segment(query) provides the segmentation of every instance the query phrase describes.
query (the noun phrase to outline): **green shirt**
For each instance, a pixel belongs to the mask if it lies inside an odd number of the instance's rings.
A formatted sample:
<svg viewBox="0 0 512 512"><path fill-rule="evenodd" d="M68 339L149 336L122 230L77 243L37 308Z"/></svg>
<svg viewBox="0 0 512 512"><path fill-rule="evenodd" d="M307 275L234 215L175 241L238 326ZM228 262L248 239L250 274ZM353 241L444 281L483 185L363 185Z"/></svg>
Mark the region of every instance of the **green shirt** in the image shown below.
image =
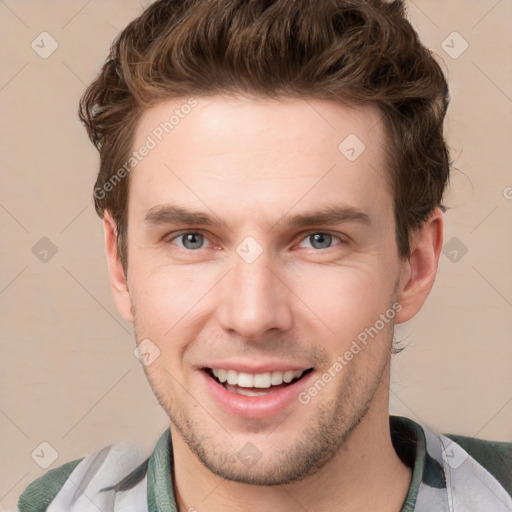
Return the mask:
<svg viewBox="0 0 512 512"><path fill-rule="evenodd" d="M390 415L391 436L394 448L402 461L412 469L412 478L409 490L400 512L512 512L512 443L488 441L469 437L448 434L442 435L407 418ZM127 448L106 447L83 458L68 463L49 471L29 485L19 498L18 507L19 512L69 512L90 510L108 512L178 512L173 493L172 474L173 459L171 434L169 427L161 436L151 456L142 462L135 460Z"/></svg>

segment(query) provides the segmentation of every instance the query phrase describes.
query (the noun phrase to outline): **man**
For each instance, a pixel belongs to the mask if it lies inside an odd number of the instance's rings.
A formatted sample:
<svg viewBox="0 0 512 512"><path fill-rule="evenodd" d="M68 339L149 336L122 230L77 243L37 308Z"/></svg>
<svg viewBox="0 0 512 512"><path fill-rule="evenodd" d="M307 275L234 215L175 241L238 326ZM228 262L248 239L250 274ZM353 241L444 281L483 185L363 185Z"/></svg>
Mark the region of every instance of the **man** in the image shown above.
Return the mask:
<svg viewBox="0 0 512 512"><path fill-rule="evenodd" d="M81 100L81 118L102 159L94 193L96 209L103 220L111 286L119 313L132 324L148 381L171 422L149 459L141 460L124 446L107 447L49 472L28 486L19 501L19 511L261 511L501 511L512 510L512 444L443 435L403 417L389 416L389 387L394 325L408 321L419 311L433 286L443 238L443 194L449 175L449 154L442 134L448 99L447 82L430 52L420 43L399 2L356 0L219 0L157 1L120 34L102 71Z"/></svg>

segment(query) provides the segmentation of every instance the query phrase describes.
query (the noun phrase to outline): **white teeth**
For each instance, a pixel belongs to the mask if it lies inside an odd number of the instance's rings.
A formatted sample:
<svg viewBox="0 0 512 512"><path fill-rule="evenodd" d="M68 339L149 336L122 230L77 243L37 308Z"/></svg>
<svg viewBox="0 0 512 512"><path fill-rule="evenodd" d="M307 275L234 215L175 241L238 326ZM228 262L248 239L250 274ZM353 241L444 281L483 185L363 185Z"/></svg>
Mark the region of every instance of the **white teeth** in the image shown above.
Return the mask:
<svg viewBox="0 0 512 512"><path fill-rule="evenodd" d="M253 386L254 379L253 375L248 373L242 372L241 371L238 375L238 385L241 387L252 388Z"/></svg>
<svg viewBox="0 0 512 512"><path fill-rule="evenodd" d="M238 380L238 372L231 370L226 371L224 370L226 374L226 378L228 383L231 385L236 385ZM215 369L213 372L214 372L215 375Z"/></svg>
<svg viewBox="0 0 512 512"><path fill-rule="evenodd" d="M294 379L299 378L303 374L305 370L289 371L283 372L281 371L269 372L258 374L252 374L245 372L238 372L234 370L216 369L212 369L213 375L219 379L219 381L223 383L227 381L227 384L233 386L237 385L246 388L267 388L285 383L289 383Z"/></svg>
<svg viewBox="0 0 512 512"><path fill-rule="evenodd" d="M271 385L271 372L266 372L268 373L258 374L254 375L253 382L253 387L258 388L269 388Z"/></svg>
<svg viewBox="0 0 512 512"><path fill-rule="evenodd" d="M292 371L288 371L284 373L283 378L284 382L287 383L291 382L291 381L294 377L294 372Z"/></svg>
<svg viewBox="0 0 512 512"><path fill-rule="evenodd" d="M271 377L271 385L278 385L283 383L283 372L281 371L275 371L277 372L272 372Z"/></svg>

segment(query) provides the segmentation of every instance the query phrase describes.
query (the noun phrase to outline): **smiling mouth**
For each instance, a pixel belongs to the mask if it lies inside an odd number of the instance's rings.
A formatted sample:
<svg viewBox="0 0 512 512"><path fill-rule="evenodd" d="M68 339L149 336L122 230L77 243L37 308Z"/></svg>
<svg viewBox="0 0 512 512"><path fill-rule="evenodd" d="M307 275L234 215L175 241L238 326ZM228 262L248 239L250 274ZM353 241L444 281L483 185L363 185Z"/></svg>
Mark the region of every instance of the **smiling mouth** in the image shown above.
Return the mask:
<svg viewBox="0 0 512 512"><path fill-rule="evenodd" d="M207 368L203 370L214 380L228 391L240 395L253 397L258 396L262 396L274 393L297 382L313 371L313 368L302 370L287 372L268 372L261 374L252 374L230 370L222 370Z"/></svg>

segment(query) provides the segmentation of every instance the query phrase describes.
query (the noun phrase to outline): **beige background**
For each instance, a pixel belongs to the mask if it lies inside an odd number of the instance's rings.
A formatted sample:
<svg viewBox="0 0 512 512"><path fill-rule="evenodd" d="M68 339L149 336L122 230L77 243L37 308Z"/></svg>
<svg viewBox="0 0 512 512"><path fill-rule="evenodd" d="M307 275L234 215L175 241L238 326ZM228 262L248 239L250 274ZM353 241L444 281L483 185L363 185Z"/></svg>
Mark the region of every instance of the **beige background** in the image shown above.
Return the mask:
<svg viewBox="0 0 512 512"><path fill-rule="evenodd" d="M28 483L45 472L30 456L45 441L59 454L51 469L115 440L126 439L149 451L168 424L150 390L138 361L133 354L134 342L130 326L122 321L115 310L108 285L101 224L92 207L92 191L98 158L76 116L78 99L103 62L112 39L127 22L139 14L144 4L133 0L33 1L0 0L1 55L0 84L2 173L0 189L1 271L0 275L1 353L0 429L1 439L0 508L13 510L18 496ZM408 343L406 351L395 357L390 410L445 431L512 442L512 222L512 80L512 51L509 30L512 19L511 0L408 0L409 16L424 42L438 54L449 79L452 101L446 126L456 168L446 202L451 208L446 215L445 244L455 236L468 252L454 262L451 245L442 256L434 289L420 314L396 333ZM44 30L58 42L58 49L44 60L30 46ZM43 263L31 250L45 236L58 248L56 254ZM457 59L445 52L460 52L463 42L454 30L470 45ZM47 458L52 449L42 446Z"/></svg>

